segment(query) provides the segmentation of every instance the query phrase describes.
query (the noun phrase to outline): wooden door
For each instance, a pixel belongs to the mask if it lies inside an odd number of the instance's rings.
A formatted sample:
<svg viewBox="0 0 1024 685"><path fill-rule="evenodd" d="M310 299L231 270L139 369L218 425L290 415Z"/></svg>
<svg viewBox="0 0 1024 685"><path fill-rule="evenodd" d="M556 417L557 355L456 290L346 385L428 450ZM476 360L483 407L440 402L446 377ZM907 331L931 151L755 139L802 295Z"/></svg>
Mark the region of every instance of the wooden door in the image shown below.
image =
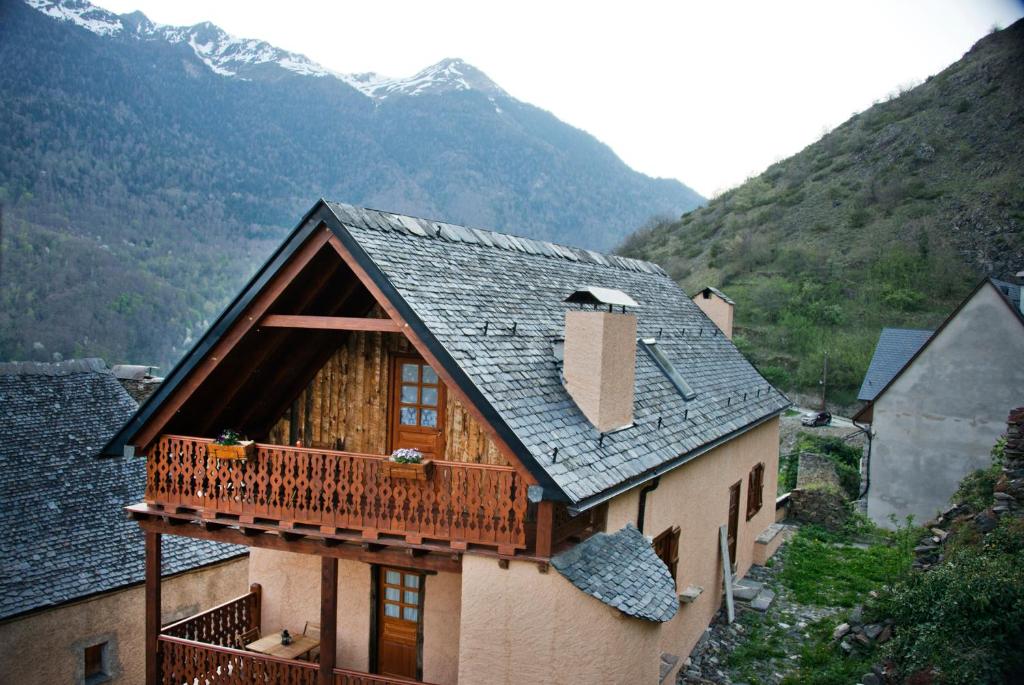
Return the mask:
<svg viewBox="0 0 1024 685"><path fill-rule="evenodd" d="M391 372L391 425L389 445L390 452L402 448L416 448L427 458L444 459L445 388L434 371L421 357L404 356L394 356Z"/></svg>
<svg viewBox="0 0 1024 685"><path fill-rule="evenodd" d="M423 592L423 576L418 573L383 566L378 570L376 664L378 674L418 679L420 675Z"/></svg>
<svg viewBox="0 0 1024 685"><path fill-rule="evenodd" d="M730 562L734 570L736 566L736 552L738 529L738 522L741 482L740 480L730 487L729 496L728 535L727 534Z"/></svg>

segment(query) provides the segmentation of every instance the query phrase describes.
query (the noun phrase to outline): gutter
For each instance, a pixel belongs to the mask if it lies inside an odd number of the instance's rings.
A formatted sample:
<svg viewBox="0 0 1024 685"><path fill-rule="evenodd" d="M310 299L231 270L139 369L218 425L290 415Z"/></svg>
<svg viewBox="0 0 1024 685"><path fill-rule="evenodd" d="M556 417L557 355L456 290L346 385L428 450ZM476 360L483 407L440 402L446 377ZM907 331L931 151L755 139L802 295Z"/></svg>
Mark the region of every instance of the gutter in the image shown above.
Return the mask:
<svg viewBox="0 0 1024 685"><path fill-rule="evenodd" d="M643 533L646 509L646 501L647 495L657 489L660 483L660 476L657 476L640 490L637 519L637 527L640 532Z"/></svg>
<svg viewBox="0 0 1024 685"><path fill-rule="evenodd" d="M637 486L648 482L690 461L755 428L780 415L792 405L787 405L737 430L727 434L692 451L681 455L646 472L623 482L607 490L566 506L571 516L575 516L596 506L612 499L620 494Z"/></svg>

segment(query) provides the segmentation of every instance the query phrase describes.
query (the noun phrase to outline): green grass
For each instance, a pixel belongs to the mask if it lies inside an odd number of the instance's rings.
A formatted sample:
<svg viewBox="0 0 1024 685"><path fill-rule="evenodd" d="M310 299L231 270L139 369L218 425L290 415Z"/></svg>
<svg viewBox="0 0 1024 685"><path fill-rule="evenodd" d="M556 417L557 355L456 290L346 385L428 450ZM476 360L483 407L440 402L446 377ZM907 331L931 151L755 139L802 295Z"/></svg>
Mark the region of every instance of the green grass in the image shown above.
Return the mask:
<svg viewBox="0 0 1024 685"><path fill-rule="evenodd" d="M757 671L764 671L764 662L779 658L784 658L787 654L785 646L789 636L775 622L769 621L766 615L743 610L737 617L737 622L744 627L745 640L729 653L725 661L725 666L743 681L753 685L758 685L762 682Z"/></svg>
<svg viewBox="0 0 1024 685"><path fill-rule="evenodd" d="M791 591L798 602L817 605L851 607L864 601L866 593L884 584L895 580L906 573L912 561L913 529L903 529L876 542L865 549L849 546L849 536L830 535L812 525L801 529L787 547L785 565L780 576L783 585Z"/></svg>
<svg viewBox="0 0 1024 685"><path fill-rule="evenodd" d="M820 620L808 626L809 639L805 642L800 651L799 669L794 673L788 675L782 680L783 685L849 685L860 681L861 676L869 671L876 658L872 652L857 651L848 656L832 642L832 631L843 617L832 617Z"/></svg>

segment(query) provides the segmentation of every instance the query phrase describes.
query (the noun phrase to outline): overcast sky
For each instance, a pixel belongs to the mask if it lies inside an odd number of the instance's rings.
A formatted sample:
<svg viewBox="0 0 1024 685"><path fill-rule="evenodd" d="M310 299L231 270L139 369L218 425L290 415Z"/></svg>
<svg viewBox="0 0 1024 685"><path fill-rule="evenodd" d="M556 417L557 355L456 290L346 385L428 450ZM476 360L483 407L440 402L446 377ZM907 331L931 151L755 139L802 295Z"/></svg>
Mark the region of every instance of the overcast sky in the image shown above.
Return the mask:
<svg viewBox="0 0 1024 685"><path fill-rule="evenodd" d="M209 20L236 36L257 38L306 55L330 69L345 72L373 71L390 76L407 76L446 57L460 57L481 69L513 96L545 109L607 143L630 166L649 175L676 178L708 196L728 188L818 139L826 131L907 83L917 83L955 61L995 25L1005 27L1024 14L1020 0L908 0L810 1L600 2L518 1L342 2L299 0L260 2L252 0L92 0L118 14L138 9L159 23L188 25Z"/></svg>

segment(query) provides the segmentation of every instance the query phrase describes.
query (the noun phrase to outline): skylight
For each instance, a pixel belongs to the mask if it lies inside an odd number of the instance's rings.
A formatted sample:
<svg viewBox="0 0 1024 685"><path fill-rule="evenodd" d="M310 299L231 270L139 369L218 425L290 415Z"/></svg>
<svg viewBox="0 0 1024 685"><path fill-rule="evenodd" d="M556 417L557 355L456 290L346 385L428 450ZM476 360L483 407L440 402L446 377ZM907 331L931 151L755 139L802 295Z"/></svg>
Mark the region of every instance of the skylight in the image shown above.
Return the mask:
<svg viewBox="0 0 1024 685"><path fill-rule="evenodd" d="M671 362L664 354L657 345L657 341L652 338L641 339L642 346L648 354L684 399L688 401L695 398L696 394L679 373Z"/></svg>

